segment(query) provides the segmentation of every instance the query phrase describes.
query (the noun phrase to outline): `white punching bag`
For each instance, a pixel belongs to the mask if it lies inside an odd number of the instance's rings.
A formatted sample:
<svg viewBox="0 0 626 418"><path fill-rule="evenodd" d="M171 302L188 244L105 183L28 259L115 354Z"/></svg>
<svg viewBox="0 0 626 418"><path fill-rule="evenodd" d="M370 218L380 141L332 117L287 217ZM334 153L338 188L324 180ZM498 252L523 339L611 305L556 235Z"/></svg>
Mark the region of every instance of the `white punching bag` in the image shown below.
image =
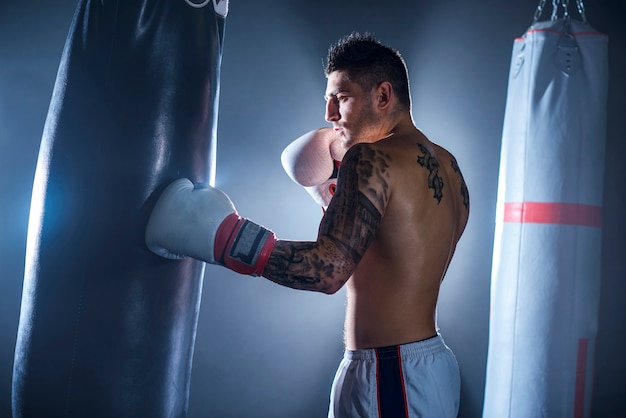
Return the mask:
<svg viewBox="0 0 626 418"><path fill-rule="evenodd" d="M524 35L514 41L503 130L496 217L492 278L489 341L483 418L589 417L592 383L593 356L597 330L600 288L603 172L606 129L606 105L608 66L607 53L608 37L590 27L586 22L582 1L576 1L582 21L569 18L567 1L553 1L552 19L539 22L545 0L541 0L534 21ZM556 16L562 7L563 17Z"/></svg>

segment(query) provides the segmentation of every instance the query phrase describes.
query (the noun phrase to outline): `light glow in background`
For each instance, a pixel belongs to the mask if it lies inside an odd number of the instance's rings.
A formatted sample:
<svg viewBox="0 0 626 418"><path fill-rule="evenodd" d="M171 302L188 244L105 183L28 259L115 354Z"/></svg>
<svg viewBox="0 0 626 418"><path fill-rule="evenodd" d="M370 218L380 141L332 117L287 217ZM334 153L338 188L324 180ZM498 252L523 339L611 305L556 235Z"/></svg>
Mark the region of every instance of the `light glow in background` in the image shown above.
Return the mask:
<svg viewBox="0 0 626 418"><path fill-rule="evenodd" d="M241 214L274 230L281 239L314 240L322 212L305 191L290 180L280 166L281 149L304 132L325 125L323 96L326 82L321 69L328 45L353 30L370 32L402 52L409 66L414 120L429 137L455 154L470 189L471 217L442 287L438 315L440 329L460 362L462 377L461 417L480 417L483 402L488 331L489 301L501 136L512 42L530 26L537 0L506 2L495 0L477 2L424 0L386 3L372 0L323 0L314 2L231 0L226 25L221 73L216 172L216 185L227 192ZM194 355L189 410L189 417L318 418L326 415L330 385L343 350L344 290L333 296L290 290L260 278L245 277L216 266L207 266ZM11 371L20 306L29 207L38 147L62 49L76 3L72 0L40 0L32 3L7 0L0 3L0 359L0 416L10 416ZM613 416L626 409L626 361L622 353L626 337L626 317L622 301L626 298L624 246L626 205L623 190L626 122L623 116L626 66L626 39L622 22L626 14L624 2L586 1L587 18L595 28L610 35L610 69L608 129L603 217L603 287L594 386L593 416Z"/></svg>

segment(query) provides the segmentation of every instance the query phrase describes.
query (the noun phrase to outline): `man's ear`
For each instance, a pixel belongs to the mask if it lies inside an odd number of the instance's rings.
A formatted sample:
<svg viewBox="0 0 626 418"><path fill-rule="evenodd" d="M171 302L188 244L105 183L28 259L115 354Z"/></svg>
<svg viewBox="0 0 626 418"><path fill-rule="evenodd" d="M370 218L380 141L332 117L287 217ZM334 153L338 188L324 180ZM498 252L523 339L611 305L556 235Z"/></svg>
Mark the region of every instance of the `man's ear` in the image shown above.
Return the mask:
<svg viewBox="0 0 626 418"><path fill-rule="evenodd" d="M392 100L394 94L392 86L388 81L383 81L377 86L376 91L377 106L381 109L384 109L390 107Z"/></svg>

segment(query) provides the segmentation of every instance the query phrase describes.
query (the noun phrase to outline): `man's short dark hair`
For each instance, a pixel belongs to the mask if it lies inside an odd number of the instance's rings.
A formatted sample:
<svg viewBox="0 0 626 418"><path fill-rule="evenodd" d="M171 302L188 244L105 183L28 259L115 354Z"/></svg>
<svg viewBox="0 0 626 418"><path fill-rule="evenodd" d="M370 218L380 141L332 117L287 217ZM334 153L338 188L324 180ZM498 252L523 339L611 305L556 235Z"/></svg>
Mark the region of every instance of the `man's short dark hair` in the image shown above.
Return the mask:
<svg viewBox="0 0 626 418"><path fill-rule="evenodd" d="M358 83L364 90L368 91L385 81L390 83L399 100L400 104L410 111L411 101L407 67L405 61L397 50L383 45L370 34L354 32L342 38L336 43L330 46L326 60L325 71L326 76L335 71L345 71L351 81Z"/></svg>

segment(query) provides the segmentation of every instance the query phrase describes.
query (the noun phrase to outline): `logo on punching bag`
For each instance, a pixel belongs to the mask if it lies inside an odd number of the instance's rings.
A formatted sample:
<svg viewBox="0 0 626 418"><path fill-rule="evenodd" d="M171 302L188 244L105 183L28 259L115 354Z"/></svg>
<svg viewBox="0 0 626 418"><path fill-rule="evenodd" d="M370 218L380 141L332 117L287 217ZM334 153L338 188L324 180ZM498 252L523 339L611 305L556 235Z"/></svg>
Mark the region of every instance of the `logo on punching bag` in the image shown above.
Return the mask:
<svg viewBox="0 0 626 418"><path fill-rule="evenodd" d="M211 2L213 3L214 10L219 16L226 17L228 10L228 0L184 0L191 6L197 8L201 8L205 6Z"/></svg>

